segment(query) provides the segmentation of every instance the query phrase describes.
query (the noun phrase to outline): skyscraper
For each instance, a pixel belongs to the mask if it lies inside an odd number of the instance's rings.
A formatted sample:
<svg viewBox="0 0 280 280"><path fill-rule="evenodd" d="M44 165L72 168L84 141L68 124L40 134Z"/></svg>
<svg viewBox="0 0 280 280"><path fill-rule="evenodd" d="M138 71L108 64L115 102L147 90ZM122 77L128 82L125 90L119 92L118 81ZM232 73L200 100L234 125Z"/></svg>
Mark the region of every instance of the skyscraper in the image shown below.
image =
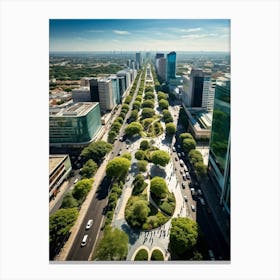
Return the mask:
<svg viewBox="0 0 280 280"><path fill-rule="evenodd" d="M112 86L112 82L110 79L106 78L101 78L103 79L98 80L98 85L100 108L101 112L106 112L107 110L111 110L113 109L115 104L114 103L113 93Z"/></svg>
<svg viewBox="0 0 280 280"><path fill-rule="evenodd" d="M168 54L167 55L167 59L166 76L167 82L171 79L176 79L176 52L173 51Z"/></svg>
<svg viewBox="0 0 280 280"><path fill-rule="evenodd" d="M141 68L142 64L142 59L141 54L142 53L138 52L136 54L136 68L137 70Z"/></svg>
<svg viewBox="0 0 280 280"><path fill-rule="evenodd" d="M157 71L160 78L164 81L166 80L166 58L162 57L157 59L158 65Z"/></svg>
<svg viewBox="0 0 280 280"><path fill-rule="evenodd" d="M231 144L230 137L230 79L224 79L217 80L216 84L215 93L212 127L209 156L208 170L210 177L216 186L217 190L220 194L220 202L224 207L229 215L230 213L230 142Z"/></svg>
<svg viewBox="0 0 280 280"><path fill-rule="evenodd" d="M99 98L98 83L99 78L91 78L89 82L90 86L90 90L91 100L93 102L99 102Z"/></svg>

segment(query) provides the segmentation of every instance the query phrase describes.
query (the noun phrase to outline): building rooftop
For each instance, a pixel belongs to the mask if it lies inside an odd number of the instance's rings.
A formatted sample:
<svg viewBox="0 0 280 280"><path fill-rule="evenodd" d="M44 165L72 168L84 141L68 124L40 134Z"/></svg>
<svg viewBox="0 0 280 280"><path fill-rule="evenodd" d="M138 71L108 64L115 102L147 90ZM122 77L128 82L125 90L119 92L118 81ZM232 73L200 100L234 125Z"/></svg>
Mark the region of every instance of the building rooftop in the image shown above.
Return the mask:
<svg viewBox="0 0 280 280"><path fill-rule="evenodd" d="M64 116L83 116L87 114L90 110L96 106L97 106L98 102L78 102L67 108L62 109L58 112L56 114L52 114L52 116L57 116L55 117Z"/></svg>
<svg viewBox="0 0 280 280"><path fill-rule="evenodd" d="M66 155L49 155L49 175L52 174L53 170L68 156Z"/></svg>

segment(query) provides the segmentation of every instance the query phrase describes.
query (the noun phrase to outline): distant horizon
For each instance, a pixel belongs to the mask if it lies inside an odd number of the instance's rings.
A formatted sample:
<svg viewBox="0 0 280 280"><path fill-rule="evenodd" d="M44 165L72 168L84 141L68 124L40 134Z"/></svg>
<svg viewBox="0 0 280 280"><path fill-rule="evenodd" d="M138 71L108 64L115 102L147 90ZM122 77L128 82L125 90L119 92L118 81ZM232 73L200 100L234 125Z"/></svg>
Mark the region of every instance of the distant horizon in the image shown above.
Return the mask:
<svg viewBox="0 0 280 280"><path fill-rule="evenodd" d="M230 19L49 19L49 52L114 52L145 52L152 50L155 52L169 52L175 50L178 52L230 52Z"/></svg>

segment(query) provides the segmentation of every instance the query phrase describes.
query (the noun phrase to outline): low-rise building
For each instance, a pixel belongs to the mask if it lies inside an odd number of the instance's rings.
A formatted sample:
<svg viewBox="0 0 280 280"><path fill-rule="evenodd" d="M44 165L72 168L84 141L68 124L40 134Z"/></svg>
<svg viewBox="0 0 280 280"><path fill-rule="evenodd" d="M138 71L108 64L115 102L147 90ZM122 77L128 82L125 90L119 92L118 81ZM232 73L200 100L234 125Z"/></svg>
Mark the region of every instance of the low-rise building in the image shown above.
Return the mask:
<svg viewBox="0 0 280 280"><path fill-rule="evenodd" d="M63 182L69 175L72 169L70 160L69 155L49 155L49 199L51 199L55 197L59 189Z"/></svg>

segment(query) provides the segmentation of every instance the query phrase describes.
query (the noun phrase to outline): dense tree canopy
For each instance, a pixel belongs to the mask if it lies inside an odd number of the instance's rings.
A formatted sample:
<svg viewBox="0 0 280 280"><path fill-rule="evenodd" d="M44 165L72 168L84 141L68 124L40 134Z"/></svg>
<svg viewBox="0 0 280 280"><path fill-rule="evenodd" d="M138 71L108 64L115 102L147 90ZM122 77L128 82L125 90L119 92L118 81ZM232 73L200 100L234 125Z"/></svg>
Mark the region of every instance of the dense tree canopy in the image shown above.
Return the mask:
<svg viewBox="0 0 280 280"><path fill-rule="evenodd" d="M126 135L131 136L136 135L134 134L139 134L141 133L143 129L142 125L138 122L134 122L130 123L130 124L126 126L125 131Z"/></svg>
<svg viewBox="0 0 280 280"><path fill-rule="evenodd" d="M74 224L78 216L78 212L77 208L70 208L66 209L61 209L57 210L54 214L50 215L49 222L49 228L50 242L54 242L58 239L60 239L67 235Z"/></svg>
<svg viewBox="0 0 280 280"><path fill-rule="evenodd" d="M126 209L126 217L130 225L131 225L134 227L141 227L142 225L146 220L150 212L150 209L146 200L141 199L137 199L130 207Z"/></svg>
<svg viewBox="0 0 280 280"><path fill-rule="evenodd" d="M83 179L79 181L76 183L72 192L73 197L78 201L83 201L90 190L91 190L93 182L94 182L93 178L89 179Z"/></svg>
<svg viewBox="0 0 280 280"><path fill-rule="evenodd" d="M174 124L172 123L167 123L166 126L166 133L169 135L174 135L176 131L176 128Z"/></svg>
<svg viewBox="0 0 280 280"><path fill-rule="evenodd" d="M160 91L158 93L158 100L164 99L165 100L169 99L168 98L168 95Z"/></svg>
<svg viewBox="0 0 280 280"><path fill-rule="evenodd" d="M200 152L200 151L193 149L188 153L188 157L189 156L191 162L193 163L191 164L194 164L198 162L203 162L203 158L201 153Z"/></svg>
<svg viewBox="0 0 280 280"><path fill-rule="evenodd" d="M199 177L202 177L206 175L207 171L207 166L202 162L198 162L194 164L195 169Z"/></svg>
<svg viewBox="0 0 280 280"><path fill-rule="evenodd" d="M193 139L193 136L189 133L182 133L182 135L181 133L179 137L182 142L184 139Z"/></svg>
<svg viewBox="0 0 280 280"><path fill-rule="evenodd" d="M184 139L183 142L183 148L187 153L191 151L193 149L195 149L196 145L196 143L194 139L192 139L186 138L188 139Z"/></svg>
<svg viewBox="0 0 280 280"><path fill-rule="evenodd" d="M158 150L156 151L154 151L151 156L151 160L154 164L158 165L163 166L163 167L167 165L170 160L170 156L166 151Z"/></svg>
<svg viewBox="0 0 280 280"><path fill-rule="evenodd" d="M129 122L133 122L137 121L138 117L138 111L136 110L132 110L130 116L129 120L131 121Z"/></svg>
<svg viewBox="0 0 280 280"><path fill-rule="evenodd" d="M141 105L140 101L135 101L133 104L133 110L137 109L138 110L139 110Z"/></svg>
<svg viewBox="0 0 280 280"><path fill-rule="evenodd" d="M145 172L147 168L148 162L145 160L138 160L137 162L137 166L140 172Z"/></svg>
<svg viewBox="0 0 280 280"><path fill-rule="evenodd" d="M143 108L142 113L142 117L143 119L148 118L152 118L154 116L155 112L152 108Z"/></svg>
<svg viewBox="0 0 280 280"><path fill-rule="evenodd" d="M167 100L161 99L159 102L159 107L163 110L164 109L168 109L169 103Z"/></svg>
<svg viewBox="0 0 280 280"><path fill-rule="evenodd" d="M142 150L146 150L150 148L150 144L148 140L142 140L140 144L140 149Z"/></svg>
<svg viewBox="0 0 280 280"><path fill-rule="evenodd" d="M144 188L145 189L147 185L147 183L145 183L145 179L143 175L141 174L137 174L133 182L133 195L137 195L143 192Z"/></svg>
<svg viewBox="0 0 280 280"><path fill-rule="evenodd" d="M120 156L123 157L129 160L130 162L132 158L132 157L130 153L125 153Z"/></svg>
<svg viewBox="0 0 280 280"><path fill-rule="evenodd" d="M127 234L123 231L116 228L107 227L105 231L102 239L97 249L97 253L96 260L111 261L126 260L126 258L128 251L128 238Z"/></svg>
<svg viewBox="0 0 280 280"><path fill-rule="evenodd" d="M136 150L135 157L137 160L141 160L145 159L145 152L141 150L138 150L137 152Z"/></svg>
<svg viewBox="0 0 280 280"><path fill-rule="evenodd" d="M78 206L78 204L77 200L73 197L72 192L68 192L63 198L61 206L61 208L73 208Z"/></svg>
<svg viewBox="0 0 280 280"><path fill-rule="evenodd" d="M147 100L142 103L142 108L152 108L153 110L154 106L154 102L151 100Z"/></svg>
<svg viewBox="0 0 280 280"><path fill-rule="evenodd" d="M97 141L90 144L85 148L82 151L81 155L87 159L91 159L97 163L99 164L106 154L111 150L113 146L110 144L106 142L101 140L102 141Z"/></svg>
<svg viewBox="0 0 280 280"><path fill-rule="evenodd" d="M89 159L83 166L80 172L82 176L83 180L85 178L90 178L96 173L98 166L92 159Z"/></svg>
<svg viewBox="0 0 280 280"><path fill-rule="evenodd" d="M117 138L118 134L115 130L110 130L108 134L108 141L109 143L113 143L116 138Z"/></svg>
<svg viewBox="0 0 280 280"><path fill-rule="evenodd" d="M129 169L130 165L130 161L126 158L122 157L117 157L109 161L109 162L106 167L106 172L107 176L114 178L120 178L124 177L127 173Z"/></svg>
<svg viewBox="0 0 280 280"><path fill-rule="evenodd" d="M157 176L153 178L150 183L150 190L153 195L158 198L165 198L168 192L167 185L164 179L160 177Z"/></svg>
<svg viewBox="0 0 280 280"><path fill-rule="evenodd" d="M188 218L181 217L172 219L172 225L170 233L170 247L173 252L179 255L183 255L186 251L191 249L196 245L198 237L198 226L196 222Z"/></svg>

